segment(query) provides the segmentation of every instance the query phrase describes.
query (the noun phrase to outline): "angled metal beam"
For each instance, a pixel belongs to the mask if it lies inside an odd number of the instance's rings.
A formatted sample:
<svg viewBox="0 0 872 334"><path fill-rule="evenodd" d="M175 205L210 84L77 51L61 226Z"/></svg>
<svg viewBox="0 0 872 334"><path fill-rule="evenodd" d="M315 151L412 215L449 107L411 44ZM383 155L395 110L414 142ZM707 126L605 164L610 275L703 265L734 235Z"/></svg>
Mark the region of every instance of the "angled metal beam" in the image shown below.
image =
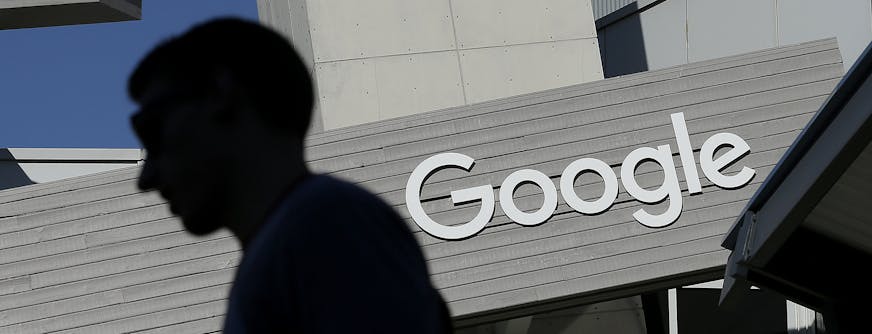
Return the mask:
<svg viewBox="0 0 872 334"><path fill-rule="evenodd" d="M0 4L0 30L81 24L137 20L141 18L142 0L2 0Z"/></svg>

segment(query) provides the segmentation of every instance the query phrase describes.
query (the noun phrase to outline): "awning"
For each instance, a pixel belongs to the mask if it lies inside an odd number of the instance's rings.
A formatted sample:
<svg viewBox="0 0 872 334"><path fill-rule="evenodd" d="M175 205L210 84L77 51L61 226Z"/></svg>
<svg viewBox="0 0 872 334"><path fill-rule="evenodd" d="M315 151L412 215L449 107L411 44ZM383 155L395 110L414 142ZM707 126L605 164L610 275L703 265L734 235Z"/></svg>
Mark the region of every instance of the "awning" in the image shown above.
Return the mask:
<svg viewBox="0 0 872 334"><path fill-rule="evenodd" d="M872 188L872 98L872 55L868 46L861 56L754 195L722 243L724 247L732 250L727 266L721 304L728 307L736 305L751 284L775 290L795 301L825 313L869 295L862 286L867 285L869 279L862 270L872 259Z"/></svg>

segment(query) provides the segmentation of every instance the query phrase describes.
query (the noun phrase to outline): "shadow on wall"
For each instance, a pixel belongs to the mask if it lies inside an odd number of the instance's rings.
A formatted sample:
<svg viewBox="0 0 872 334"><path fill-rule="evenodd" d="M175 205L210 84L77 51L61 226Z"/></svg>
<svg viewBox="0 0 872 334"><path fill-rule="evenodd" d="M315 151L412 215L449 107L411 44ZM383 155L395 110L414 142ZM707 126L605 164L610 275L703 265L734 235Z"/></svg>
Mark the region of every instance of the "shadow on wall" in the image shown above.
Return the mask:
<svg viewBox="0 0 872 334"><path fill-rule="evenodd" d="M639 10L637 2L632 2L626 6L596 21L598 39L605 78L647 71L648 67L640 16L636 14Z"/></svg>
<svg viewBox="0 0 872 334"><path fill-rule="evenodd" d="M8 189L32 184L36 183L30 179L16 161L14 157L8 149L0 148L0 190Z"/></svg>

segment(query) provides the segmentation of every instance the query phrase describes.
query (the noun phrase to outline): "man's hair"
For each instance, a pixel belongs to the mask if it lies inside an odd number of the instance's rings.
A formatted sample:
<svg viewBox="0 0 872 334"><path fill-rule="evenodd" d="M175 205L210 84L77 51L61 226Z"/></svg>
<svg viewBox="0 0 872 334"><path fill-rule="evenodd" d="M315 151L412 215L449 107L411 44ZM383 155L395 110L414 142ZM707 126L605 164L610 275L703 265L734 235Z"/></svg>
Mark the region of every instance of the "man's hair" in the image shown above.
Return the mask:
<svg viewBox="0 0 872 334"><path fill-rule="evenodd" d="M217 73L229 74L237 88L241 88L251 105L269 126L289 135L304 137L309 125L314 101L312 81L304 63L287 40L274 31L255 23L233 18L221 18L197 25L184 34L162 42L141 61L129 79L128 91L133 100L138 100L155 78L160 77L188 85L191 93L207 95L214 92L219 83L215 82Z"/></svg>

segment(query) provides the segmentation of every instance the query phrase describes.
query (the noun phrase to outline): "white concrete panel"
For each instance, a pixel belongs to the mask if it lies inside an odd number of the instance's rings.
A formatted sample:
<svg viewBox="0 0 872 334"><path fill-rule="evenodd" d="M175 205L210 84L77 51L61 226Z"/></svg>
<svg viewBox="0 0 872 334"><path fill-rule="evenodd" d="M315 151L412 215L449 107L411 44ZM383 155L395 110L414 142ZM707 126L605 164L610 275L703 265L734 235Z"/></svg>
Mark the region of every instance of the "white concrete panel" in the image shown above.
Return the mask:
<svg viewBox="0 0 872 334"><path fill-rule="evenodd" d="M365 59L321 64L316 64L316 73L321 111L325 130L374 121L378 119L378 106L377 91L374 61Z"/></svg>
<svg viewBox="0 0 872 334"><path fill-rule="evenodd" d="M544 0L540 1L518 0L451 0L458 43L460 49L550 41L596 37L596 33L590 0Z"/></svg>
<svg viewBox="0 0 872 334"><path fill-rule="evenodd" d="M376 80L379 104L379 116L381 120L423 112L456 106L463 105L464 100L457 54L456 50L447 52L428 53L378 58L374 59Z"/></svg>
<svg viewBox="0 0 872 334"><path fill-rule="evenodd" d="M290 10L288 1L257 0L259 22L270 27L283 34L287 38L293 42L293 37L291 33L290 20ZM305 46L296 46L300 48Z"/></svg>
<svg viewBox="0 0 872 334"><path fill-rule="evenodd" d="M333 62L317 64L316 71L318 76L319 94L326 129L332 129L455 106L464 105L464 99L456 51L446 51Z"/></svg>
<svg viewBox="0 0 872 334"><path fill-rule="evenodd" d="M314 76L314 58L310 33L307 7L306 0L287 0L283 1L263 0L257 0L258 11L260 22L265 25L271 27L285 36L292 44L308 70L310 75ZM320 113L320 105L316 103L312 112L312 120L308 132L310 134L323 132L324 128L322 122L322 117Z"/></svg>
<svg viewBox="0 0 872 334"><path fill-rule="evenodd" d="M639 14L648 70L660 69L687 63L687 36L686 32L687 0L670 0L661 3Z"/></svg>
<svg viewBox="0 0 872 334"><path fill-rule="evenodd" d="M842 53L845 68L849 69L872 39L872 3L868 0L836 0L830 1L808 0L777 0L777 8L778 40L780 45L786 45L833 37L837 37L840 49Z"/></svg>
<svg viewBox="0 0 872 334"><path fill-rule="evenodd" d="M596 38L582 39L582 78L583 82L587 82L601 80L604 78L604 74L602 61L600 53L599 44Z"/></svg>
<svg viewBox="0 0 872 334"><path fill-rule="evenodd" d="M309 22L315 63L340 60L454 49L454 35L450 18L449 2L443 1L377 0L370 1L321 0L308 2Z"/></svg>
<svg viewBox="0 0 872 334"><path fill-rule="evenodd" d="M460 51L460 58L468 104L472 103L580 83L584 81L583 70L585 49L596 43L595 39L577 40L485 48Z"/></svg>
<svg viewBox="0 0 872 334"><path fill-rule="evenodd" d="M775 0L734 0L730 1L716 0L687 0L687 13L688 57L690 62L717 58L774 47L776 46L775 19Z"/></svg>

